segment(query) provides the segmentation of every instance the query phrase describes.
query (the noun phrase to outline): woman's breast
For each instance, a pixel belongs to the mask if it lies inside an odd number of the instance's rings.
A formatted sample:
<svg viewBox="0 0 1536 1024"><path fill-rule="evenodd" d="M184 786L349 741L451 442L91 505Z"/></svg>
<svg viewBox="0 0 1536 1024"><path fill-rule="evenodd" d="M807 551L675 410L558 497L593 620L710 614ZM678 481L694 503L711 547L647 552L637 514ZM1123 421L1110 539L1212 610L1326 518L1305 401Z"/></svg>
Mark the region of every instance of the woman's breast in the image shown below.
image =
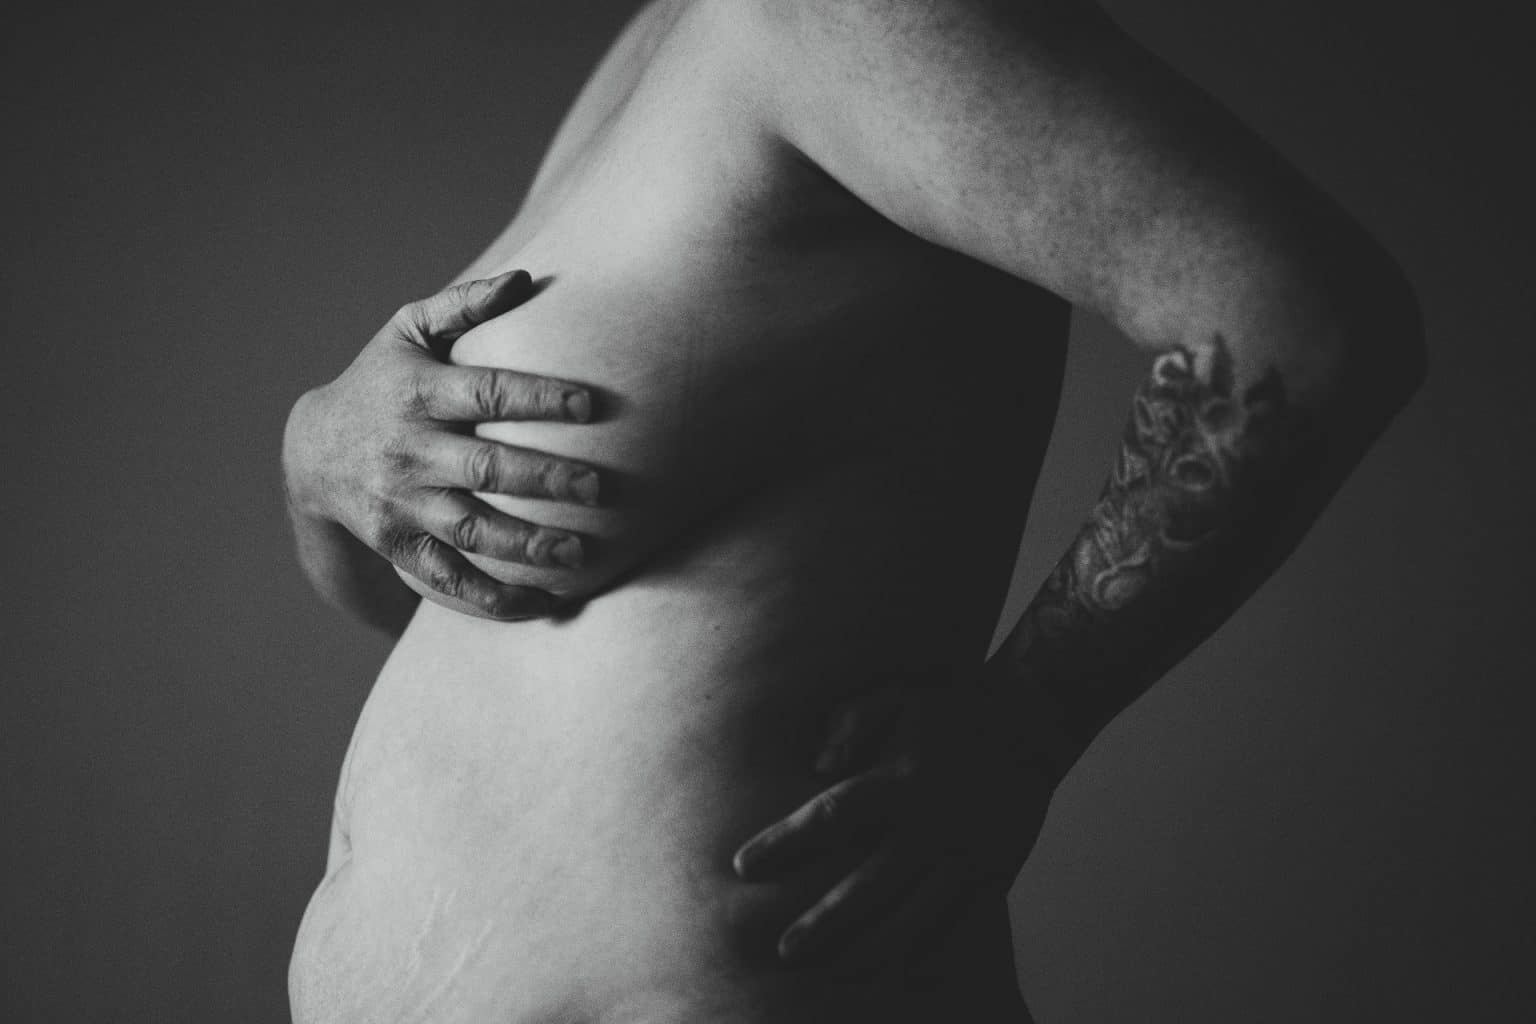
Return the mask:
<svg viewBox="0 0 1536 1024"><path fill-rule="evenodd" d="M517 258L541 280L542 290L523 306L469 332L452 349L456 363L507 368L582 384L596 397L594 421L584 424L509 422L479 424L475 432L490 440L583 461L600 472L602 496L596 508L514 496L480 495L487 502L519 519L578 532L586 541L583 569L573 572L478 560L481 566L507 582L539 586L564 596L589 597L748 492L773 486L782 475L804 474L849 454L845 443L854 420L839 407L837 392L850 390L829 368L853 359L823 350L805 358L817 340L796 329L798 317L772 316L764 290L734 286L727 270L703 280L607 272L589 256L569 270L561 260L531 252ZM843 337L840 348L852 353L860 339Z"/></svg>

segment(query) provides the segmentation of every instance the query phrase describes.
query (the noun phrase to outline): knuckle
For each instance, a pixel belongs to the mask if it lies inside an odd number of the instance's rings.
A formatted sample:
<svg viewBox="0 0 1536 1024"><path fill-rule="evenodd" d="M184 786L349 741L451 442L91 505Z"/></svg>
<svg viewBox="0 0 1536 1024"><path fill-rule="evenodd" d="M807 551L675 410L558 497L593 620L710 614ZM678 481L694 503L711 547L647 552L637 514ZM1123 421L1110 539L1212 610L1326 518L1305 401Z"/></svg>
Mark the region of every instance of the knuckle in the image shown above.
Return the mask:
<svg viewBox="0 0 1536 1024"><path fill-rule="evenodd" d="M423 562L421 550L414 540L414 532L396 519L381 517L375 528L376 549L394 564L415 575L421 576Z"/></svg>
<svg viewBox="0 0 1536 1024"><path fill-rule="evenodd" d="M542 495L550 497L562 497L568 489L568 481L571 474L564 463L553 459L544 459L537 469L537 485Z"/></svg>
<svg viewBox="0 0 1536 1024"><path fill-rule="evenodd" d="M429 415L432 402L431 389L419 374L412 373L399 383L397 394L397 404L410 415L416 418L424 418Z"/></svg>
<svg viewBox="0 0 1536 1024"><path fill-rule="evenodd" d="M494 523L482 523L482 547L478 552L502 561L529 563L533 552L532 530L517 520L500 518ZM515 596L508 594L509 599Z"/></svg>
<svg viewBox="0 0 1536 1024"><path fill-rule="evenodd" d="M359 537L373 549L393 559L400 546L400 536L394 528L386 504L380 501L371 501L364 510L360 520Z"/></svg>
<svg viewBox="0 0 1536 1024"><path fill-rule="evenodd" d="M566 388L554 382L546 381L539 385L536 404L541 417L554 418L564 417L566 409Z"/></svg>
<svg viewBox="0 0 1536 1024"><path fill-rule="evenodd" d="M472 512L465 512L457 517L450 527L450 531L454 547L466 551L477 551L483 530L481 517Z"/></svg>
<svg viewBox="0 0 1536 1024"><path fill-rule="evenodd" d="M499 482L498 459L496 449L488 444L476 444L469 449L466 454L465 476L473 489L487 492L496 490Z"/></svg>
<svg viewBox="0 0 1536 1024"><path fill-rule="evenodd" d="M840 821L844 813L844 802L841 794L833 790L823 791L816 799L813 808L813 814L815 818L825 823L834 823Z"/></svg>
<svg viewBox="0 0 1536 1024"><path fill-rule="evenodd" d="M424 407L426 398L422 383L414 372L395 373L389 380L381 385L379 397L382 399L383 409L377 411L383 415L392 417L398 422L402 411L407 415L419 413Z"/></svg>
<svg viewBox="0 0 1536 1024"><path fill-rule="evenodd" d="M433 538L422 532L401 530L402 538L401 546L410 552L415 564L419 566L425 571L430 571L441 565L441 559L437 557L436 546Z"/></svg>
<svg viewBox="0 0 1536 1024"><path fill-rule="evenodd" d="M388 496L397 490L396 482L401 471L399 460L405 456L385 456L369 468L363 480L363 484L368 510L373 511L388 504Z"/></svg>
<svg viewBox="0 0 1536 1024"><path fill-rule="evenodd" d="M534 531L525 527L518 526L509 531L509 535L507 539L508 557L512 560L524 563L528 563L534 560L536 553L536 535Z"/></svg>
<svg viewBox="0 0 1536 1024"><path fill-rule="evenodd" d="M505 375L488 371L477 376L471 388L471 401L477 413L481 418L490 419L496 418L511 404L511 389Z"/></svg>
<svg viewBox="0 0 1536 1024"><path fill-rule="evenodd" d="M398 435L391 435L381 443L379 451L381 471L377 473L374 481L375 485L385 485L396 475L407 472L415 467L417 460L411 446L405 437Z"/></svg>
<svg viewBox="0 0 1536 1024"><path fill-rule="evenodd" d="M506 610L504 596L495 586L478 584L467 588L460 599L476 606L487 616L499 619L505 619L509 617Z"/></svg>
<svg viewBox="0 0 1536 1024"><path fill-rule="evenodd" d="M420 561L423 567L425 581L435 592L454 599L462 597L465 589L465 580L455 567L436 555L430 548L431 538L423 538L418 544L418 551L424 552L420 555Z"/></svg>
<svg viewBox="0 0 1536 1024"><path fill-rule="evenodd" d="M462 577L451 569L444 567L436 567L429 572L429 584L433 590L444 596L455 599L461 599L464 591L464 585Z"/></svg>

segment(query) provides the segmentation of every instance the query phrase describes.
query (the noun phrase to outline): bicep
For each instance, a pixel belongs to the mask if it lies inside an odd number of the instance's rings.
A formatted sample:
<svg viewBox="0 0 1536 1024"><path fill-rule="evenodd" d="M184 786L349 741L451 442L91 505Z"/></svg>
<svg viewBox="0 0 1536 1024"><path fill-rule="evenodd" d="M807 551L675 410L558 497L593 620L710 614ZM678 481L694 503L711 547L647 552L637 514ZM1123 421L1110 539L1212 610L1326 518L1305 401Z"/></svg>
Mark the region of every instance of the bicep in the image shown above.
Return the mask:
<svg viewBox="0 0 1536 1024"><path fill-rule="evenodd" d="M785 138L865 202L904 228L936 244L965 253L1097 311L1138 343L1157 348L1219 333L1254 348L1283 348L1291 336L1327 329L1339 264L1373 260L1373 245L1346 217L1222 106L1188 82L1089 5L948 0L925 4L852 0L834 4L756 4L760 38L773 40L765 60L769 114Z"/></svg>

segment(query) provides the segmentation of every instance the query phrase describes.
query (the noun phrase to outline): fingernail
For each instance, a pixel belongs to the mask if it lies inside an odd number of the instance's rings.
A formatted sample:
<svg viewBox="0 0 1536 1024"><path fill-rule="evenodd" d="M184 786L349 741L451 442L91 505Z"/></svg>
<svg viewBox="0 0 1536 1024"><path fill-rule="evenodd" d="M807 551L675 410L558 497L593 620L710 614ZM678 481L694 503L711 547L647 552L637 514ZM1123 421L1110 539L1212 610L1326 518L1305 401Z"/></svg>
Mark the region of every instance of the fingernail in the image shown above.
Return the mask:
<svg viewBox="0 0 1536 1024"><path fill-rule="evenodd" d="M572 495L584 504L595 505L598 500L600 489L599 475L593 470L582 470L570 477L569 486Z"/></svg>
<svg viewBox="0 0 1536 1024"><path fill-rule="evenodd" d="M576 422L585 422L590 419L592 411L592 402L589 394L584 391L570 391L564 397L564 408L569 419Z"/></svg>
<svg viewBox="0 0 1536 1024"><path fill-rule="evenodd" d="M750 866L750 854L744 849L737 852L733 859L733 868L737 875L743 877L748 873Z"/></svg>
<svg viewBox="0 0 1536 1024"><path fill-rule="evenodd" d="M516 270L499 275L497 279L492 279L490 293L504 301L520 301L523 293L531 287L531 276L524 270Z"/></svg>
<svg viewBox="0 0 1536 1024"><path fill-rule="evenodd" d="M561 564L569 568L578 568L582 565L583 553L582 544L578 538L569 536L558 541L551 547L550 552L554 559Z"/></svg>

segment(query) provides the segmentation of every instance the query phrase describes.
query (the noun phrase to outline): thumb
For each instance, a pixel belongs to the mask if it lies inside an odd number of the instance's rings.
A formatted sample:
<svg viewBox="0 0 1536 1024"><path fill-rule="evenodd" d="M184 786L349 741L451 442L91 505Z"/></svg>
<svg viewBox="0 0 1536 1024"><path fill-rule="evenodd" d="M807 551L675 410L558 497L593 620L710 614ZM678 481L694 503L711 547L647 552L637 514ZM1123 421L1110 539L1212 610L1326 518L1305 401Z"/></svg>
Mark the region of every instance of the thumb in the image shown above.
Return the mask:
<svg viewBox="0 0 1536 1024"><path fill-rule="evenodd" d="M396 314L395 325L415 343L424 345L440 358L445 358L454 341L469 330L515 307L528 299L534 292L533 280L526 270L518 269L491 278L466 281L455 284L430 297L408 304Z"/></svg>

